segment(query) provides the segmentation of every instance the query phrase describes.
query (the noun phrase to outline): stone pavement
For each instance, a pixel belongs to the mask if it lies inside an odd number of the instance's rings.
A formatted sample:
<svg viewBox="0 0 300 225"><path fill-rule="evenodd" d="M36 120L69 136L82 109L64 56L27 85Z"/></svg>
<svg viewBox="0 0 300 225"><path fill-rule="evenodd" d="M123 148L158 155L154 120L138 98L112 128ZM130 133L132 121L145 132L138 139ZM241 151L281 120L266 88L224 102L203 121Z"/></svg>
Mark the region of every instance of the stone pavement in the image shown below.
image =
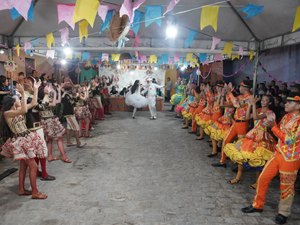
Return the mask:
<svg viewBox="0 0 300 225"><path fill-rule="evenodd" d="M276 214L279 192L279 184L278 179L274 180L268 194L265 210L262 214L245 215L240 211L241 207L249 205L255 193L248 186L254 182L255 176L253 172L246 173L241 184L232 186L226 182L235 175L230 169L213 168L210 164L215 161L206 157L210 150L206 141L195 141L195 136L181 129L182 123L171 113L159 113L157 121L149 121L149 112L138 112L135 120L131 119L131 113L114 113L112 117L99 124L93 133L95 137L87 141L88 145L85 149L68 148L67 152L73 164L65 164L60 161L49 163L48 169L51 175L55 175L57 180L53 182L46 182L38 181L39 189L48 194L48 199L43 201L32 200L28 197L20 197L16 196L18 172L0 181L0 224L11 225L82 225L203 225L222 225L227 224L248 225L269 225L274 224L273 219ZM300 224L300 193L297 194L293 208L293 212L288 224L293 225ZM0 162L0 172L13 165L17 167L17 163L12 163L8 159Z"/></svg>

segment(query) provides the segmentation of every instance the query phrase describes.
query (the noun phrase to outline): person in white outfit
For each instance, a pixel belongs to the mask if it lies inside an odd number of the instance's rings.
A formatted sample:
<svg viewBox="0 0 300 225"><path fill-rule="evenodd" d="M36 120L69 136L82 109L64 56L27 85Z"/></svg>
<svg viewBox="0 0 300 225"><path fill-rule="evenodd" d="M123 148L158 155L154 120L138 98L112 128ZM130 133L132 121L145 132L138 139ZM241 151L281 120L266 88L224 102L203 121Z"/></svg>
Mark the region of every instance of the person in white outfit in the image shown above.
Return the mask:
<svg viewBox="0 0 300 225"><path fill-rule="evenodd" d="M146 92L147 92L147 97L149 110L151 115L150 119L153 120L157 119L156 106L156 97L157 93L156 89L160 89L164 87L165 86L158 85L154 83L152 83L152 77L151 79L150 77L146 79L147 83L144 87Z"/></svg>

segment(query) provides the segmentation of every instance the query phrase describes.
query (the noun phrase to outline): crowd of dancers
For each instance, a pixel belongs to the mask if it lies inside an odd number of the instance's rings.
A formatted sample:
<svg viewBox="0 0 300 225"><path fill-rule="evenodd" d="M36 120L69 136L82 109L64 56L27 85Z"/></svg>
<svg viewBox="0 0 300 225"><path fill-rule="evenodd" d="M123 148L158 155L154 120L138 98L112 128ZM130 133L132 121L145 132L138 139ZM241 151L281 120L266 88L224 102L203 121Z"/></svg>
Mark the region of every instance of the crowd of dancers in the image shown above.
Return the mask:
<svg viewBox="0 0 300 225"><path fill-rule="evenodd" d="M245 213L263 212L268 187L273 178L280 173L280 197L278 214L275 218L276 224L285 224L290 214L295 192L294 187L300 165L300 86L296 84L288 89L285 83L281 90L273 80L268 88L264 83L259 84L255 94L252 93L253 81L245 80L239 84L238 89L231 84L219 81L214 85L203 83L199 85L186 85L185 81L179 78L176 85L176 93L171 98L172 110L176 111L176 117L183 119L183 129L189 129L189 133L199 134L196 140L203 140L205 135L209 136L212 148L207 157L211 158L218 157L220 151L220 162L211 164L215 168L227 168L226 160L228 159L237 164L236 176L227 182L232 185L236 185L241 181L244 168L257 168L256 182L249 187L257 190L252 205L241 209Z"/></svg>

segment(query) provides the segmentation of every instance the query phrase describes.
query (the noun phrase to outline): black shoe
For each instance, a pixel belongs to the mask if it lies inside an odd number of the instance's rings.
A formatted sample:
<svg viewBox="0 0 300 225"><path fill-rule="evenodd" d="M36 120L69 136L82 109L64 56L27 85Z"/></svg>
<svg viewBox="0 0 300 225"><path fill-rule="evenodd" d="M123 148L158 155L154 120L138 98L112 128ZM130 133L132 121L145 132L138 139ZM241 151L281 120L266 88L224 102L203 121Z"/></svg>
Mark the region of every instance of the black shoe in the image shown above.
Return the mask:
<svg viewBox="0 0 300 225"><path fill-rule="evenodd" d="M217 156L219 154L217 153L213 154L210 154L206 156L210 158Z"/></svg>
<svg viewBox="0 0 300 225"><path fill-rule="evenodd" d="M263 212L263 209L258 209L254 208L251 204L250 206L243 208L240 210L244 213L252 213L259 212Z"/></svg>
<svg viewBox="0 0 300 225"><path fill-rule="evenodd" d="M224 163L225 164L217 163L212 163L214 164L210 164L214 167L221 167L225 168L228 166Z"/></svg>
<svg viewBox="0 0 300 225"><path fill-rule="evenodd" d="M283 214L278 214L275 218L275 223L278 224L285 224L287 221L288 217L281 215Z"/></svg>
<svg viewBox="0 0 300 225"><path fill-rule="evenodd" d="M135 119L135 116L132 116L132 119Z"/></svg>
<svg viewBox="0 0 300 225"><path fill-rule="evenodd" d="M217 152L222 152L222 147L217 146L219 147L217 147Z"/></svg>

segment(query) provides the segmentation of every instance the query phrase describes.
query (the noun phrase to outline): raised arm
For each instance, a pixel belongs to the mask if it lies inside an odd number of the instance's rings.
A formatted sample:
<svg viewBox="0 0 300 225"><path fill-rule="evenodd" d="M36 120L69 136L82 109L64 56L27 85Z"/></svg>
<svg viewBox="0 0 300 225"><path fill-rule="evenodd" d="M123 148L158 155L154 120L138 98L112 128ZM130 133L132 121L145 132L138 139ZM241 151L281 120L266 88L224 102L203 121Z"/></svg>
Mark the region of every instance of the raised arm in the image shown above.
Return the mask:
<svg viewBox="0 0 300 225"><path fill-rule="evenodd" d="M27 113L27 101L24 90L23 86L21 84L17 84L16 86L16 90L21 94L21 107L18 108L13 110L9 110L4 112L4 116L7 118L8 116L9 118L14 117L21 115L23 115Z"/></svg>
<svg viewBox="0 0 300 225"><path fill-rule="evenodd" d="M40 79L37 83L35 79L34 78L33 91L34 89L33 97L31 103L27 105L28 110L29 109L32 109L34 107L38 104L37 99L38 101L38 90L41 84L41 83Z"/></svg>

